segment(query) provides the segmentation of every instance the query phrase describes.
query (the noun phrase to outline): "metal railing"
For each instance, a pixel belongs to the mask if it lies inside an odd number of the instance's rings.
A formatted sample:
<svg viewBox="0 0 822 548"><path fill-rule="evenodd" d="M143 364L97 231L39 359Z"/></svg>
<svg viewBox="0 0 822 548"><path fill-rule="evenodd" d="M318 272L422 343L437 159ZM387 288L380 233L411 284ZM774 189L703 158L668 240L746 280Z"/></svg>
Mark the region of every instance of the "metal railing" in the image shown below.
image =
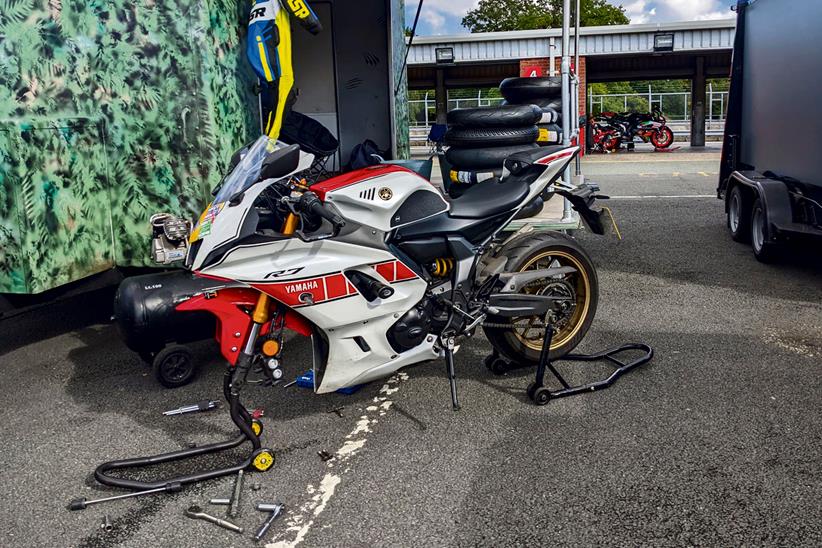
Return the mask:
<svg viewBox="0 0 822 548"><path fill-rule="evenodd" d="M676 135L686 135L690 133L691 92L655 92L650 85L647 93L601 94L588 94L589 113L595 115L603 111L607 100L610 104L610 109L625 111L631 110L650 111L655 105L663 112L669 124ZM427 135L436 118L435 98L433 92L426 92L422 99L409 100L409 128L413 138L423 138ZM709 82L706 92L706 99L709 107L706 111L706 135L721 135L724 130L724 122L727 109L728 91L715 91ZM484 107L498 105L504 100L500 97L487 97L479 90L476 96L448 98L448 111L458 108Z"/></svg>
<svg viewBox="0 0 822 548"><path fill-rule="evenodd" d="M604 110L617 110L626 111L633 110L649 112L656 106L662 111L675 134L686 134L690 133L691 92L654 92L650 84L647 93L601 94L589 94L589 114L596 115ZM724 125L727 108L728 91L714 91L712 84L709 83L706 92L706 97L709 108L706 109L706 134L713 135L721 135L724 130ZM607 100L609 104L608 109L604 108Z"/></svg>
<svg viewBox="0 0 822 548"><path fill-rule="evenodd" d="M410 119L409 124L411 128L424 128L427 132L435 121L436 117L435 110L435 100L433 94L427 91L422 99L409 100L409 115ZM468 97L461 97L449 98L447 102L447 109L448 111L458 108L468 108L485 107L498 105L503 101L503 97L490 97L484 96L482 90L479 90L476 96Z"/></svg>

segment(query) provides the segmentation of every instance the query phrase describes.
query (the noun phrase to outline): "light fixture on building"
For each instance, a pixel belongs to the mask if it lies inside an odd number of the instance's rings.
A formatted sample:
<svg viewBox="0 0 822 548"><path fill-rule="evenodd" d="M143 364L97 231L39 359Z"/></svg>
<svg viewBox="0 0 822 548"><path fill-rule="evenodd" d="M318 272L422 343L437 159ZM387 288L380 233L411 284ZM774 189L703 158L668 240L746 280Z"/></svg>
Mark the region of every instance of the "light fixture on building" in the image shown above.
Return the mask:
<svg viewBox="0 0 822 548"><path fill-rule="evenodd" d="M654 35L654 52L672 52L674 48L674 33L658 33Z"/></svg>
<svg viewBox="0 0 822 548"><path fill-rule="evenodd" d="M435 49L435 58L438 65L454 65L454 54L453 47L440 47Z"/></svg>

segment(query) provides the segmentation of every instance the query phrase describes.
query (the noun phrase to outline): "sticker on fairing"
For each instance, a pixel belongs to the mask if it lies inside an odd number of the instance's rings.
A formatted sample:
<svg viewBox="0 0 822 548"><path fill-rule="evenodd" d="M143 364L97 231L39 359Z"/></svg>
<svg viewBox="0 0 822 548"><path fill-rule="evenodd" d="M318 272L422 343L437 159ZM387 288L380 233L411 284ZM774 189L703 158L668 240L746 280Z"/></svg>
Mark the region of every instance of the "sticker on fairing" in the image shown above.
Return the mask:
<svg viewBox="0 0 822 548"><path fill-rule="evenodd" d="M211 204L204 210L192 232L189 241L192 243L205 236L209 235L212 229L213 222L224 207L225 201L218 204Z"/></svg>

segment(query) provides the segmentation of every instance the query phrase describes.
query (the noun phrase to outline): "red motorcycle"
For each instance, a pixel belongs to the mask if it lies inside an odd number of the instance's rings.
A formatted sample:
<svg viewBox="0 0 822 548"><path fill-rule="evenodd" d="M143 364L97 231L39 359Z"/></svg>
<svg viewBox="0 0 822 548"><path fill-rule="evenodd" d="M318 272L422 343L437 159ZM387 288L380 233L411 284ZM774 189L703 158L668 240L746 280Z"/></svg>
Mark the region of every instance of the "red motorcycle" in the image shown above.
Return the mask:
<svg viewBox="0 0 822 548"><path fill-rule="evenodd" d="M616 151L620 144L622 135L620 129L604 119L598 117L591 120L592 128L592 136L593 150L597 152L608 153Z"/></svg>
<svg viewBox="0 0 822 548"><path fill-rule="evenodd" d="M669 147L674 141L673 131L666 124L666 119L658 108L654 108L651 113L624 113L604 112L594 118L594 141L596 145L597 133L601 134L606 144L614 147L604 151L616 150L623 141L629 148L633 148L634 139L637 135L645 143L650 142L657 149L663 149ZM619 135L616 145L611 144L614 133Z"/></svg>

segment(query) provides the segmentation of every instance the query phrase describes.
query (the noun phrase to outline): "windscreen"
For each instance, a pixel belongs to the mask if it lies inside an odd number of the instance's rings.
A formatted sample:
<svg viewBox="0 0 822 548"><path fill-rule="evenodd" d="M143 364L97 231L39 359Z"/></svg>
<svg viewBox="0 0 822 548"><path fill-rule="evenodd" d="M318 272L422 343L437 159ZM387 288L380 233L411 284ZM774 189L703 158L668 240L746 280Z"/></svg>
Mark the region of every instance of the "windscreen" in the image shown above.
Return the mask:
<svg viewBox="0 0 822 548"><path fill-rule="evenodd" d="M214 199L214 205L222 204L235 195L246 190L259 180L263 162L268 154L276 150L276 141L264 135L257 139L233 170L225 179Z"/></svg>

